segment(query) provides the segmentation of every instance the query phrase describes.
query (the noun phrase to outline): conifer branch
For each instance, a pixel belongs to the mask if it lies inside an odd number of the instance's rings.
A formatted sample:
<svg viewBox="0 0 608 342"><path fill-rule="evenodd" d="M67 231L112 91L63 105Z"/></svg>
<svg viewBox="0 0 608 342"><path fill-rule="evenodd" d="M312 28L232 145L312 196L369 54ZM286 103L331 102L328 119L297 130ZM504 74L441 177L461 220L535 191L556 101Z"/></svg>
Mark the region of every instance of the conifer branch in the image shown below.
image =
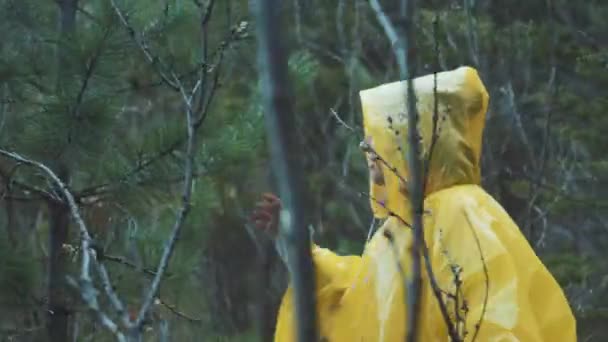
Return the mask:
<svg viewBox="0 0 608 342"><path fill-rule="evenodd" d="M78 289L83 300L87 305L95 314L102 325L112 332L120 341L125 341L124 336L120 331L117 326L101 309L97 300L97 291L94 286L90 271L91 262L95 263L98 270L105 290L119 314L124 307L114 292L105 268L97 259L97 253L93 246L93 241L89 233L85 223L80 214L78 206L73 196L64 182L47 166L39 162L23 157L16 153L0 149L0 154L15 161L41 170L58 188L63 198L67 203L72 217L79 229L81 237L81 261L80 276L78 282L70 277L67 280L69 284Z"/></svg>
<svg viewBox="0 0 608 342"><path fill-rule="evenodd" d="M124 26L130 36L140 48L148 62L154 67L164 83L173 90L180 91L180 84L176 82L176 78L172 75L167 73L165 65L159 57L154 55L145 40L139 38L134 28L130 24L127 17L118 6L114 0L110 0L111 5L123 26Z"/></svg>
<svg viewBox="0 0 608 342"><path fill-rule="evenodd" d="M159 298L159 300L160 304L166 308L172 313L178 317L182 318L195 323L204 321L201 318L193 317L179 310L175 305L168 303L165 301Z"/></svg>
<svg viewBox="0 0 608 342"><path fill-rule="evenodd" d="M196 119L196 115L192 104L193 98L197 92L204 94L206 90L206 69L202 72L201 77L196 83L190 92L186 91L180 79L174 71L167 72L165 67L160 63L159 59L153 56L146 43L138 39L136 32L130 25L126 17L116 4L114 0L110 0L112 7L131 36L137 43L148 60L157 70L162 79L167 85L180 93L184 104L186 116L186 152L184 183L181 208L178 213L170 235L164 246L161 258L149 289L143 300L143 303L134 322L127 325L135 335L139 334L149 311L157 296L163 276L167 269L170 260L191 207L191 200L194 168L196 131L206 116L202 115L200 121ZM203 31L207 31L207 24L213 7L211 2L202 19ZM161 156L167 155L182 142L178 141L168 149L162 152ZM206 32L203 32L203 44L206 48ZM217 78L214 87L218 85ZM208 106L204 110L206 115ZM153 163L151 159L147 164Z"/></svg>
<svg viewBox="0 0 608 342"><path fill-rule="evenodd" d="M205 83L206 96L200 98L199 105L194 112L195 116L194 128L196 132L201 127L207 118L212 104L216 96L217 91L220 87L220 79L226 50L235 42L242 40L247 34L247 26L246 21L242 20L238 26L231 29L226 39L220 43L218 48L211 53L208 58L214 60L214 63L209 63L206 59L196 69L201 69L202 74L206 74L213 70L212 82L202 82L198 85L199 93L203 91L202 83ZM139 162L131 169L113 183L107 183L91 186L76 192L76 198L82 200L88 197L101 195L113 191L126 183L133 177L142 172L171 154L185 143L187 139L184 135L180 137L160 151L149 157ZM184 76L176 76L175 84L183 82L181 80ZM204 20L209 20L204 13Z"/></svg>
<svg viewBox="0 0 608 342"><path fill-rule="evenodd" d="M30 192L39 196L43 199L51 201L61 201L56 196L49 192L43 189L36 186L24 183L13 179L13 176L17 169L18 165L11 170L7 171L0 168L0 176L3 180L4 185L7 189L13 186L20 188L22 192L26 195ZM28 197L24 200L30 200L34 198L32 198Z"/></svg>

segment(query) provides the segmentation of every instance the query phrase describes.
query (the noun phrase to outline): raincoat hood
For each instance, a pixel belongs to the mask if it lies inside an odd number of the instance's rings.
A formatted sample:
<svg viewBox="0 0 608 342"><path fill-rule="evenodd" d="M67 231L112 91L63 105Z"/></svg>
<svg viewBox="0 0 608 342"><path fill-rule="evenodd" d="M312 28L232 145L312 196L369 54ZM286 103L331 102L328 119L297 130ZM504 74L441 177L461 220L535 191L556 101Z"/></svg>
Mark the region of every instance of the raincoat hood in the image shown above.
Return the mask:
<svg viewBox="0 0 608 342"><path fill-rule="evenodd" d="M421 152L424 162L430 159L425 195L456 185L467 184L480 184L480 161L482 136L489 96L476 70L465 66L454 70L428 75L413 79L419 116L419 131L422 136ZM400 178L388 166L395 168L403 180L407 180L409 174L407 166L408 142L407 81L398 81L361 91L360 95L366 139L371 143L374 150L388 165L381 163L384 177L383 185L370 180L371 204L375 217L388 217L389 211L405 218L410 217L409 202L404 185L400 183ZM433 126L437 137L432 144Z"/></svg>

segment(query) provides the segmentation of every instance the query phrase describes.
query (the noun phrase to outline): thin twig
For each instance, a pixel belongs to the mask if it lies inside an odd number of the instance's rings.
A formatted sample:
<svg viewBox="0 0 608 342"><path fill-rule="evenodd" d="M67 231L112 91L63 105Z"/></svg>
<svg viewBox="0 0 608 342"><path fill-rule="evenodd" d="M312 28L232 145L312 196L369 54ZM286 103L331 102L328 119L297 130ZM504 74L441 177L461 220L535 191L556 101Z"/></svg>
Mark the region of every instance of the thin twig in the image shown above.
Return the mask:
<svg viewBox="0 0 608 342"><path fill-rule="evenodd" d="M13 175L17 169L18 165L11 170L7 172L7 171L0 168L0 175L5 181L5 186L8 187L16 186L22 189L23 192L31 192L38 195L43 199L58 202L61 200L51 193L41 188L31 185L14 180L13 179Z"/></svg>
<svg viewBox="0 0 608 342"><path fill-rule="evenodd" d="M120 330L117 324L106 314L101 310L97 301L98 300L84 299L88 297L94 298L96 290L92 286L88 287L84 287L69 276L67 279L68 284L81 293L83 299L89 308L96 316L101 325L109 331L115 335L119 342L125 342L127 341L124 335ZM83 253L84 255L89 253Z"/></svg>
<svg viewBox="0 0 608 342"><path fill-rule="evenodd" d="M433 21L434 46L435 50L435 63L434 67L435 69L433 79L433 96L434 102L433 106L432 129L432 135L428 155L424 167L424 176L423 174L424 184L423 193L426 193L428 185L430 167L436 143L439 138L438 126L439 118L438 98L437 85L437 71L439 68L439 56L438 27L438 15L436 14Z"/></svg>
<svg viewBox="0 0 608 342"><path fill-rule="evenodd" d="M409 183L413 223L412 268L412 276L407 287L407 303L406 307L407 315L407 332L406 341L413 342L417 339L419 315L421 281L420 262L420 244L424 244L423 235L422 215L423 211L422 172L420 161L420 144L417 124L419 120L416 105L416 99L413 87L412 77L409 64L414 62L410 55L415 50L407 45L414 45L411 23L414 17L414 6L412 0L401 6L401 19L404 24L407 38L403 39L384 12L378 0L370 0L370 4L390 41L400 72L400 79L407 82L407 94L404 94L408 109L408 134L410 147L408 156L410 175L413 181Z"/></svg>
<svg viewBox="0 0 608 342"><path fill-rule="evenodd" d="M199 114L195 121L194 126L195 132L201 127L210 112L210 108L220 84L219 80L225 55L225 53L232 43L242 40L246 35L247 26L245 20L241 20L239 26L231 29L226 39L220 43L218 47L210 54L209 59L216 60L212 66L206 59L198 65L195 71L200 71L204 74L210 72L212 67L214 74L213 81L209 86L203 80L203 76L195 86L198 89L203 89L202 85L205 84L207 94L206 99L202 99L198 102L203 104L201 108L197 108L194 112ZM140 162L116 181L115 183L106 183L89 187L79 191L77 197L80 198L100 195L111 191L128 182L131 178L172 153L186 141L186 138L181 137L164 149L150 157ZM206 23L209 19L205 13L201 23ZM182 76L177 76L176 84L181 83ZM115 11L122 13L118 7L114 7ZM126 26L127 30L133 30L132 26ZM166 76L166 72L161 69L157 72L163 72ZM170 74L175 78L175 73ZM187 75L194 73L190 72Z"/></svg>
<svg viewBox="0 0 608 342"><path fill-rule="evenodd" d="M552 34L550 48L550 56L551 65L549 79L547 89L547 110L543 135L543 142L540 154L538 170L536 170L536 180L531 184L528 203L528 209L525 229L530 232L530 241L533 241L532 230L532 212L534 209L536 200L540 194L539 188L544 174L550 142L551 125L552 115L555 110L555 101L558 97L559 88L557 74L556 58L555 53L558 36L555 27L555 18L553 4L551 1L547 1L547 11L549 14L549 27ZM538 245L538 240L535 245Z"/></svg>
<svg viewBox="0 0 608 342"><path fill-rule="evenodd" d="M368 243L373 235L374 230L376 223L376 219L377 218L373 217L372 218L369 228L366 240Z"/></svg>
<svg viewBox="0 0 608 342"><path fill-rule="evenodd" d="M105 43L111 32L111 28L105 28L103 36L92 57L86 62L86 66L79 91L78 91L73 108L71 111L71 117L69 121L69 126L67 134L67 143L55 153L55 159L59 159L66 151L71 143L77 126L80 120L82 106L86 92L89 87L96 68L102 55Z"/></svg>
<svg viewBox="0 0 608 342"><path fill-rule="evenodd" d="M55 184L59 186L59 189L66 200L75 221L78 226L83 239L82 251L88 251L91 242L91 238L84 222L81 217L76 203L72 195L63 182L52 170L43 164L26 158L16 153L7 151L0 149L0 154L16 161L20 163L35 167L43 171ZM83 253L83 262L81 268L82 276L89 280L90 280L89 269L90 260L87 253Z"/></svg>
<svg viewBox="0 0 608 342"><path fill-rule="evenodd" d="M139 46L145 57L151 65L153 65L161 78L165 84L174 90L179 91L181 86L176 82L176 80L166 73L164 64L162 62L157 56L153 55L150 49L147 44L144 40L139 39L136 32L129 22L127 17L120 9L115 2L115 0L110 0L111 5L124 27L126 28L128 33L131 37Z"/></svg>
<svg viewBox="0 0 608 342"><path fill-rule="evenodd" d="M487 305L489 296L490 284L489 277L489 273L479 238L476 232L467 211L465 211L465 217L468 223L468 226L472 233L479 251L483 269L484 273L485 287L484 299L483 304L482 311L478 320L475 326L475 331L473 337L471 341L475 341L480 330L487 309Z"/></svg>
<svg viewBox="0 0 608 342"><path fill-rule="evenodd" d="M384 166L396 176L397 176L403 185L407 185L407 179L399 173L396 167L392 165L377 152L372 145L364 140L359 143L359 147L363 152L371 154L372 159L380 161ZM361 138L360 137L355 129L342 120L336 111L332 108L329 109L338 122L348 129L352 134L356 135L357 138Z"/></svg>
<svg viewBox="0 0 608 342"><path fill-rule="evenodd" d="M161 78L169 87L180 92L184 101L186 116L186 128L187 132L184 186L182 197L182 206L178 213L170 236L163 249L163 253L150 287L145 297L134 324L133 322L126 325L134 331L140 331L148 312L156 297L159 290L161 281L166 270L183 226L191 207L191 202L194 160L196 121L192 106L192 99L195 94L198 87L205 88L204 79L195 85L189 96L184 88L178 76L173 72L167 73L166 69L157 57L153 56L144 40L139 40L135 31L130 25L126 17L116 4L114 0L110 0L112 7L132 38L137 43L149 62L155 67Z"/></svg>
<svg viewBox="0 0 608 342"><path fill-rule="evenodd" d="M354 134L356 134L357 133L355 129L354 128L350 126L340 118L337 112L333 108L329 108L331 113L336 119L339 123Z"/></svg>
<svg viewBox="0 0 608 342"><path fill-rule="evenodd" d="M408 183L407 179L399 173L396 167L391 164L385 159L366 141L362 141L359 146L363 152L372 154L372 159L380 161L383 165L389 169L404 185L407 185Z"/></svg>
<svg viewBox="0 0 608 342"><path fill-rule="evenodd" d="M206 8L204 10L201 5L201 20L200 24L201 32L201 51L203 63L208 64L208 26L215 4L215 0L210 0L207 4ZM205 102L205 94L208 93L207 89L201 87L200 89L199 100L195 111L199 113L202 109ZM198 85L207 85L207 81L208 67L200 67L199 78L197 82ZM197 87L195 86L192 92L193 96L196 92Z"/></svg>
<svg viewBox="0 0 608 342"><path fill-rule="evenodd" d="M128 267L134 269L139 269L139 267L134 263L121 256L105 255L104 254L103 260L106 260L114 262ZM153 270L148 268L144 268L140 270L146 274L150 276L155 276L156 274L157 273ZM170 276L170 274L166 272L165 276Z"/></svg>
<svg viewBox="0 0 608 342"><path fill-rule="evenodd" d="M192 111L192 97L187 94L177 77L173 77L178 85L184 101L187 121L187 139L185 169L184 186L182 197L182 205L172 229L172 232L169 239L165 244L160 262L157 268L156 274L148 291L143 304L138 314L137 319L134 325L138 328L142 326L147 313L154 301L158 292L163 275L167 269L168 265L186 218L191 208L191 202L193 174L194 155L195 147L194 113Z"/></svg>
<svg viewBox="0 0 608 342"><path fill-rule="evenodd" d="M400 223L409 228L412 228L412 225L408 222L400 215L388 208L384 202L377 199L372 195L364 192L357 192L357 193L360 197L364 197L373 201L377 204L381 206L387 213L389 217L395 217Z"/></svg>
<svg viewBox="0 0 608 342"><path fill-rule="evenodd" d="M403 46L404 43L408 43L402 40L399 33L389 19L378 0L369 0L370 6L374 11L378 20L385 32L385 33L391 44L391 46L395 54L396 61L398 65L400 70L407 70L407 66L403 63L406 63L407 59L405 46ZM405 8L407 6L401 6Z"/></svg>
<svg viewBox="0 0 608 342"><path fill-rule="evenodd" d="M204 320L201 318L197 318L190 316L187 314L181 311L174 305L170 304L159 298L158 299L160 303L160 304L166 308L175 315L181 318L183 318L191 322L201 322Z"/></svg>
<svg viewBox="0 0 608 342"><path fill-rule="evenodd" d="M80 111L84 98L84 96L87 90L93 75L96 67L102 54L104 45L106 41L110 35L112 29L108 28L105 31L100 43L95 52L89 61L87 61L85 73L84 73L81 86L77 95L74 108L72 111L72 115L77 119L80 115Z"/></svg>
<svg viewBox="0 0 608 342"><path fill-rule="evenodd" d="M388 241L395 258L397 268L403 284L404 297L403 295L404 304L407 308L409 302L408 301L407 296L405 292L408 287L408 282L405 271L401 262L400 254L395 244L394 237L390 230L386 229L383 233L384 236Z"/></svg>
<svg viewBox="0 0 608 342"><path fill-rule="evenodd" d="M105 267L101 262L95 263L97 270L99 276L102 281L103 288L106 295L115 309L118 315L122 320L123 324L126 326L129 322L129 318L128 313L125 309L125 307L120 299L116 293L112 284L108 273Z"/></svg>
<svg viewBox="0 0 608 342"><path fill-rule="evenodd" d="M217 69L217 66L222 60L226 51L231 47L233 43L248 39L247 32L240 27L242 26L238 26L232 28L224 40L220 42L213 52L209 54L208 58L203 60L189 70L178 75L180 80L181 81L203 71L210 72ZM163 80L161 80L139 85L137 89L145 89L157 87L165 84ZM121 94L132 89L133 86L115 88L114 93ZM242 17L239 23L243 24L247 23L247 17ZM209 61L215 61L214 63Z"/></svg>
<svg viewBox="0 0 608 342"><path fill-rule="evenodd" d="M457 342L462 340L459 335L454 324L451 320L449 316L448 311L446 304L443 300L441 294L441 289L437 281L433 271L429 255L428 247L426 243L422 243L421 247L424 261L425 265L425 269L429 278L430 285L434 295L438 302L442 316L448 328L448 333L450 337L453 342Z"/></svg>
<svg viewBox="0 0 608 342"><path fill-rule="evenodd" d="M161 281L166 270L183 226L191 208L191 203L190 201L192 193L195 141L197 125L192 105L193 98L196 94L199 86L201 95L206 89L205 79L206 72L203 72L201 77L189 93L185 90L178 76L173 72L171 72L172 79L168 79L166 74L160 67L158 71L161 76L169 86L176 86L182 96L185 108L186 116L186 128L187 132L184 186L182 197L182 206L178 213L169 239L165 244L162 255L151 285L145 297L136 319L132 327L138 329L143 325L146 316L156 297L159 290ZM114 9L133 38L137 40L135 32L129 25L121 11L115 4L113 0L111 0ZM151 63L154 62L145 44L140 42L140 47ZM202 20L203 29L206 30L206 26L212 7L209 7Z"/></svg>
<svg viewBox="0 0 608 342"><path fill-rule="evenodd" d="M114 183L106 183L89 187L79 191L77 197L81 199L86 197L97 196L110 192L129 182L130 179L171 154L185 142L188 138L180 137L164 149L150 157L140 162L130 170L123 175ZM215 94L219 87L219 80L221 73L221 69L224 54L222 54L216 65L213 81L208 87L208 94L203 107L199 112L200 114L193 125L196 132L205 121L208 116L213 99L215 99Z"/></svg>

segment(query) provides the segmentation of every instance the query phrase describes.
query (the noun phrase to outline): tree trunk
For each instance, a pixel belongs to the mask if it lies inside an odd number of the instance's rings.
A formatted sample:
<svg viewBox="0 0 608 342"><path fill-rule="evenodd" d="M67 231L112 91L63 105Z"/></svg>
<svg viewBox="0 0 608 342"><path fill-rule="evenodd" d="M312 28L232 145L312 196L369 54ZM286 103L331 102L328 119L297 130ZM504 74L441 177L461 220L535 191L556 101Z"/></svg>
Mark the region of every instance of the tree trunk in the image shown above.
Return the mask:
<svg viewBox="0 0 608 342"><path fill-rule="evenodd" d="M64 342L69 340L69 314L66 285L67 265L63 245L67 243L69 234L70 213L68 206L64 203L49 201L48 206L50 221L48 277L48 298L47 325L49 341ZM69 40L75 29L77 4L79 0L61 0L57 2L59 9L59 23L60 39L64 41ZM69 73L70 65L60 44L57 51L57 92L61 95L65 90L65 74ZM68 183L70 172L65 162L61 160L61 155L55 166L55 171L64 183Z"/></svg>
<svg viewBox="0 0 608 342"><path fill-rule="evenodd" d="M259 0L252 3L252 10L255 14L257 21L258 54L261 83L264 101L266 129L274 176L278 184L279 193L283 206L281 214L281 231L279 239L287 246L287 261L295 296L295 313L298 341L317 341L315 312L315 274L311 256L309 231L305 207L306 199L306 190L302 176L300 144L297 140L297 131L290 85L288 80L287 53L283 47L280 15L281 1L273 0Z"/></svg>
<svg viewBox="0 0 608 342"><path fill-rule="evenodd" d="M56 202L49 202L48 207L50 215L50 235L48 281L48 309L47 313L48 317L47 325L49 337L49 341L68 341L68 333L69 311L67 307L67 296L65 284L66 270L66 256L62 247L67 240L68 235L69 213L65 204Z"/></svg>

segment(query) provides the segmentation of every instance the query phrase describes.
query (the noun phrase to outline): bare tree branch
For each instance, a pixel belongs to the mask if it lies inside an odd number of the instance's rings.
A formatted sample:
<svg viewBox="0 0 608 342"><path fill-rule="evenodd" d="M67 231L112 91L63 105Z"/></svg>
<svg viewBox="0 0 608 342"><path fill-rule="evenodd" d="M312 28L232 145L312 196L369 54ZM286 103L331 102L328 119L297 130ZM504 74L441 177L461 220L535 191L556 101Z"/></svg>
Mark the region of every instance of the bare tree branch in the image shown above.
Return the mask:
<svg viewBox="0 0 608 342"><path fill-rule="evenodd" d="M158 292L162 278L166 270L180 233L191 206L190 201L192 190L194 155L195 126L196 122L194 113L192 109L192 99L199 87L205 87L204 78L197 82L190 94L187 93L175 73L171 72L169 77L161 65L157 70L167 85L173 88L177 87L182 96L185 106L187 126L186 157L185 166L184 189L182 197L182 207L178 214L169 239L166 243L154 278L136 318L135 322L130 321L124 306L114 291L106 269L103 264L96 261L96 253L92 245L92 241L85 224L79 213L76 201L63 182L47 167L40 163L32 161L10 152L0 151L0 153L21 163L37 167L45 172L59 188L68 203L71 212L81 232L82 254L81 276L79 282L69 279L69 283L79 289L83 299L90 309L95 312L101 324L116 335L119 340L124 340L124 336L115 323L100 309L96 298L97 292L93 285L90 273L91 258L93 258L105 292L110 301L123 320L123 324L132 331L135 335L139 334L145 318ZM114 10L131 35L135 39L149 61L156 66L158 62L152 55L145 42L138 40L134 30L130 27L127 20L115 3L111 1Z"/></svg>
<svg viewBox="0 0 608 342"><path fill-rule="evenodd" d="M484 298L482 310L480 316L476 325L475 326L475 331L473 335L472 342L475 341L481 328L482 323L487 309L487 305L489 296L490 285L489 278L489 273L486 262L481 245L479 238L469 217L467 213L465 213L465 216L476 243L476 245L480 254L480 261L481 259L484 274L485 286Z"/></svg>
<svg viewBox="0 0 608 342"><path fill-rule="evenodd" d="M358 133L357 132L354 128L348 125L344 120L340 118L337 112L332 108L330 108L330 112L336 119L339 123L347 129L354 134Z"/></svg>
<svg viewBox="0 0 608 342"><path fill-rule="evenodd" d="M153 55L149 47L145 41L139 38L136 32L133 27L129 24L128 18L120 9L116 4L114 0L110 0L111 5L123 25L127 30L128 33L131 37L139 46L148 62L155 67L161 78L165 84L171 88L176 91L180 91L180 85L176 82L176 78L166 73L166 68L163 63L157 56Z"/></svg>
<svg viewBox="0 0 608 342"><path fill-rule="evenodd" d="M547 88L548 93L546 107L545 125L543 131L543 136L542 145L539 158L539 164L536 173L536 180L530 186L527 215L525 225L525 229L530 232L530 240L533 241L532 222L532 214L535 208L535 204L540 193L539 189L544 175L547 162L551 136L551 124L556 100L558 96L559 89L557 73L556 58L555 54L558 36L555 26L554 6L552 1L547 1L547 11L550 17L549 22L550 32L552 32L549 55L551 63ZM544 238L544 228L542 235Z"/></svg>
<svg viewBox="0 0 608 342"><path fill-rule="evenodd" d="M21 190L25 195L29 195L28 192L35 194L46 200L59 202L61 200L51 193L41 188L18 181L13 179L13 174L14 175L19 165L17 165L9 171L0 168L0 176L3 180L6 188L12 188L12 186L15 186L21 189Z"/></svg>
<svg viewBox="0 0 608 342"><path fill-rule="evenodd" d="M433 289L445 322L448 328L448 333L454 342L460 339L449 316L441 295L437 295L438 288L431 266L430 259L424 238L424 229L422 219L424 211L424 172L421 159L420 136L418 129L418 114L411 70L415 70L413 21L415 17L415 9L414 0L409 0L401 9L401 19L403 23L406 37L403 39L384 12L378 0L370 0L370 4L391 43L399 67L401 80L407 82L407 94L403 94L407 98L408 116L408 136L410 149L407 157L411 179L409 184L413 224L412 269L412 280L409 284L408 291L407 315L408 319L407 326L408 330L407 341L414 342L417 338L421 282L420 261L420 253L424 254L425 267L430 279L432 278L431 285Z"/></svg>
<svg viewBox="0 0 608 342"><path fill-rule="evenodd" d="M191 208L191 202L194 160L195 143L194 114L192 110L192 96L188 95L175 75L174 76L174 80L178 85L184 101L187 121L187 137L184 185L182 197L182 205L172 229L172 232L169 239L166 243L154 278L138 314L137 319L134 325L138 328L142 326L147 313L154 301L157 295L163 275L167 268L185 220Z"/></svg>
<svg viewBox="0 0 608 342"><path fill-rule="evenodd" d="M205 87L206 96L199 96L199 104L203 103L201 108L200 104L194 111L198 116L195 120L194 127L196 132L200 128L207 118L216 93L220 85L220 78L226 50L235 42L241 40L246 35L247 25L245 21L241 21L238 27L233 27L228 36L212 54L208 57L215 60L214 64L204 60L200 67L202 72L200 80L204 78L202 75L210 72L212 66L213 74L212 82ZM165 148L151 156L137 163L131 170L127 172L113 183L106 183L92 186L78 191L76 197L80 199L92 196L98 196L110 192L129 181L130 179L171 154L186 142L187 137L180 137ZM197 82L198 86L195 83L195 88L198 87L200 93L204 87L201 87L202 82ZM183 76L179 76L180 83Z"/></svg>
<svg viewBox="0 0 608 342"><path fill-rule="evenodd" d="M68 188L58 176L49 168L43 164L23 157L16 153L3 150L0 149L0 154L16 161L20 163L34 167L42 171L58 186L59 190L67 203L73 219L77 225L79 229L81 237L81 265L79 283L69 277L68 282L73 286L80 289L81 296L83 300L96 315L101 324L111 331L120 341L124 341L124 335L118 330L117 326L100 308L97 301L97 291L94 287L90 272L91 258L96 264L96 252L92 245L92 240L85 223L82 218L75 200ZM113 294L112 288L108 278L103 276L108 274L102 264L97 264L99 270L102 272L101 277L104 287L108 293L112 294L113 304L119 304L115 307L119 313L122 306L118 297Z"/></svg>
<svg viewBox="0 0 608 342"><path fill-rule="evenodd" d="M392 232L386 228L383 233L385 238L389 241L389 245L391 246L391 250L394 256L396 263L397 268L401 279L403 283L403 289L408 288L408 279L402 264L400 260L400 252L396 246ZM407 296L404 292L403 298L405 307L409 307L409 301Z"/></svg>
<svg viewBox="0 0 608 342"><path fill-rule="evenodd" d="M160 304L166 308L172 313L178 317L185 319L191 322L198 323L196 322L201 322L204 321L200 318L193 317L181 311L174 305L170 304L166 302L160 298L158 298Z"/></svg>
<svg viewBox="0 0 608 342"><path fill-rule="evenodd" d="M139 269L139 267L134 263L121 256L116 256L104 254L103 260L106 260L114 262L128 267L134 269ZM156 272L153 270L149 268L143 268L141 271L147 275L151 276L155 276ZM165 273L165 276L170 276L170 273Z"/></svg>
<svg viewBox="0 0 608 342"><path fill-rule="evenodd" d="M367 141L363 141L360 143L360 147L363 152L370 153L373 159L378 160L394 174L396 175L401 182L405 185L409 184L408 183L407 179L399 173L395 166L392 165L378 153L375 150Z"/></svg>
<svg viewBox="0 0 608 342"><path fill-rule="evenodd" d="M434 46L435 54L434 52L435 59L434 63L433 92L433 110L431 140L429 151L423 166L424 167L423 174L423 193L426 193L427 187L428 186L429 172L436 143L439 138L438 124L439 120L438 95L437 90L437 72L439 69L439 53L438 30L438 15L436 14L433 21Z"/></svg>
<svg viewBox="0 0 608 342"><path fill-rule="evenodd" d="M138 44L146 57L153 66L157 66L157 71L168 86L180 92L184 103L186 116L186 128L187 134L184 184L181 208L178 213L169 238L165 243L162 255L154 277L135 321L131 326L137 333L144 323L146 316L158 293L161 281L166 270L183 226L191 208L191 201L195 152L196 124L197 122L192 104L193 98L200 86L202 95L206 88L206 72L203 72L191 91L187 92L176 73L172 71L168 74L163 64L159 65L159 60L154 57L144 41L137 39L137 35L114 0L110 0L112 7L131 36ZM211 2L202 19L203 30L206 30L206 25L213 7ZM206 42L202 41L205 47Z"/></svg>

